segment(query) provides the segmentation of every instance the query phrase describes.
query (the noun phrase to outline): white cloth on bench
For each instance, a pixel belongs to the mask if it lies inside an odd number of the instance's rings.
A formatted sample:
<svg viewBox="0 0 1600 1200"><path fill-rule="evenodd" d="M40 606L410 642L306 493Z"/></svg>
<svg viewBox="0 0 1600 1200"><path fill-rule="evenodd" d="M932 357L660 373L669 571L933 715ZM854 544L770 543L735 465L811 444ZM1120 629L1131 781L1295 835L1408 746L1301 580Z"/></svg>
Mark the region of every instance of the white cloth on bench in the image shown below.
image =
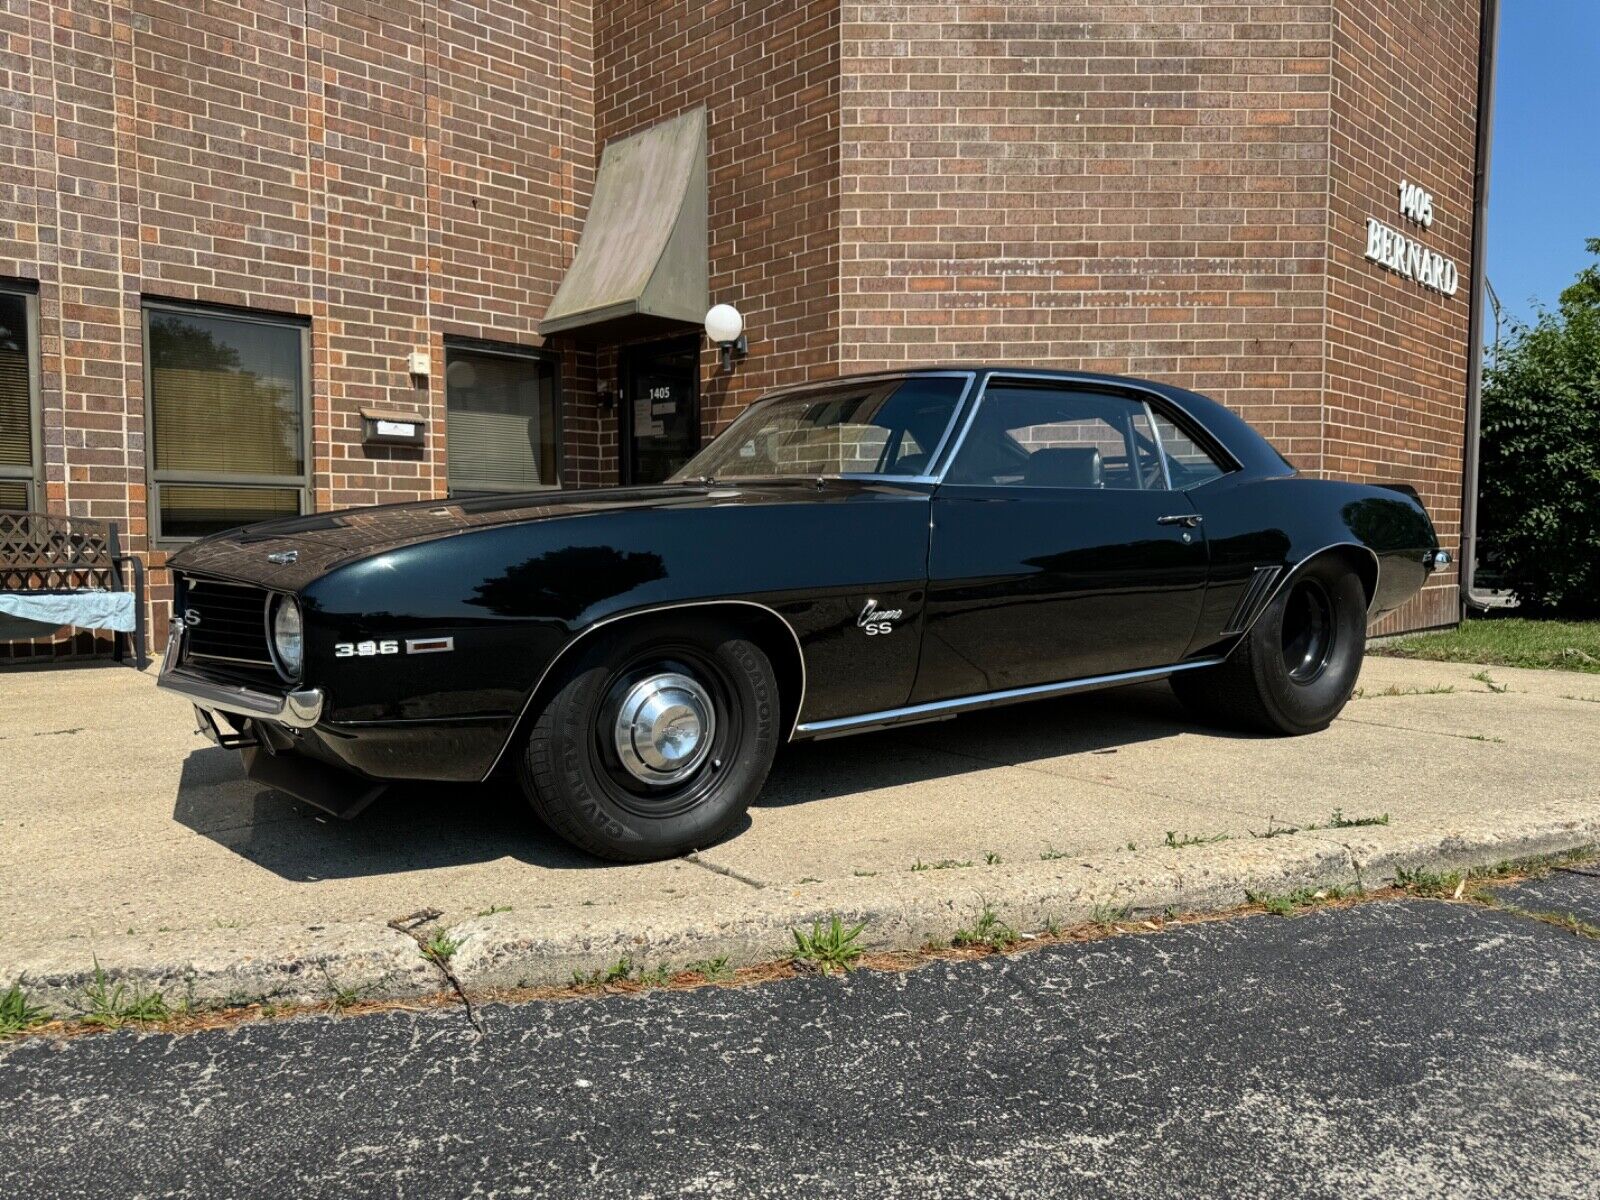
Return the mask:
<svg viewBox="0 0 1600 1200"><path fill-rule="evenodd" d="M53 629L67 624L88 629L103 629L130 633L135 631L135 596L129 592L86 591L71 593L0 592L0 614L38 623Z"/></svg>

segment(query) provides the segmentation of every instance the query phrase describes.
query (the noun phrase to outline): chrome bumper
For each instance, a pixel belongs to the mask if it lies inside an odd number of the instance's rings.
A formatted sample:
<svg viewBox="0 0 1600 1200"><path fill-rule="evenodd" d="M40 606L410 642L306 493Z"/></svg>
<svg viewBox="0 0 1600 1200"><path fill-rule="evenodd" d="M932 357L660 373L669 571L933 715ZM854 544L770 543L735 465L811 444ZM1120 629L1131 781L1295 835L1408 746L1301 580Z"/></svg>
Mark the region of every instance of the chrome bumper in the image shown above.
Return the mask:
<svg viewBox="0 0 1600 1200"><path fill-rule="evenodd" d="M185 672L180 666L183 632L181 623L173 622L158 679L158 687L182 695L200 708L269 721L300 729L314 727L320 719L324 703L324 693L318 688L301 689L282 694L263 691L243 686L216 682Z"/></svg>

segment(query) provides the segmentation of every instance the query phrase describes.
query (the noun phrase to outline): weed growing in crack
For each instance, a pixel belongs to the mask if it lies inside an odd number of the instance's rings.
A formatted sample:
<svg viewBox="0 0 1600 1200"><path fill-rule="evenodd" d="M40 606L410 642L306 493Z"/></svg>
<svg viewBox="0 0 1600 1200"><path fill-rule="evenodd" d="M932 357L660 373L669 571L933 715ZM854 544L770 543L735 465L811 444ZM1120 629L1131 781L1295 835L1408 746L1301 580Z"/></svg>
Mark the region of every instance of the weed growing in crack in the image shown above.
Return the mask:
<svg viewBox="0 0 1600 1200"><path fill-rule="evenodd" d="M141 986L111 981L96 958L93 979L81 989L79 993L84 1022L106 1028L116 1028L129 1023L142 1025L162 1020L172 1015L161 991L146 992Z"/></svg>
<svg viewBox="0 0 1600 1200"><path fill-rule="evenodd" d="M1306 888L1296 889L1286 894L1257 893L1247 889L1245 895L1249 903L1259 905L1270 914L1281 916L1291 916L1296 910L1315 907L1321 904L1355 897L1364 893L1359 884L1314 889Z"/></svg>
<svg viewBox="0 0 1600 1200"><path fill-rule="evenodd" d="M502 913L513 911L512 906L494 904L483 910L479 910L475 915L479 917L487 917Z"/></svg>
<svg viewBox="0 0 1600 1200"><path fill-rule="evenodd" d="M957 947L985 946L997 952L1007 950L1020 939L1017 931L1002 921L991 907L985 906L971 929L961 928L952 935L951 944Z"/></svg>
<svg viewBox="0 0 1600 1200"><path fill-rule="evenodd" d="M1180 835L1175 831L1167 831L1165 841L1166 848L1177 849L1192 846L1213 844L1229 840L1231 836L1225 832L1212 835Z"/></svg>
<svg viewBox="0 0 1600 1200"><path fill-rule="evenodd" d="M806 964L825 974L849 970L865 951L856 942L865 927L864 921L848 929L836 913L825 926L821 921L815 922L809 934L800 929L791 929L795 947L790 960L797 964Z"/></svg>
<svg viewBox="0 0 1600 1200"><path fill-rule="evenodd" d="M51 1014L48 1010L33 1004L22 989L19 981L15 982L4 992L0 994L0 1040L51 1020Z"/></svg>
<svg viewBox="0 0 1600 1200"><path fill-rule="evenodd" d="M1101 903L1094 906L1090 915L1090 922L1103 929L1108 928L1128 919L1132 909L1128 904L1116 905L1108 903Z"/></svg>
<svg viewBox="0 0 1600 1200"><path fill-rule="evenodd" d="M967 868L974 866L973 860L942 859L931 863L918 859L913 864L910 869L914 871L921 871Z"/></svg>
<svg viewBox="0 0 1600 1200"><path fill-rule="evenodd" d="M572 977L574 985L597 987L625 981L634 973L634 963L630 956L624 955L609 966L597 969L587 975L575 970Z"/></svg>
<svg viewBox="0 0 1600 1200"><path fill-rule="evenodd" d="M461 945L460 940L451 937L447 930L440 929L434 931L426 942L421 943L421 953L424 958L441 966L447 964Z"/></svg>
<svg viewBox="0 0 1600 1200"><path fill-rule="evenodd" d="M1269 816L1269 823L1267 829L1262 832L1250 831L1251 838L1265 839L1294 834L1301 831L1301 827L1282 825L1276 825L1274 816Z"/></svg>
<svg viewBox="0 0 1600 1200"><path fill-rule="evenodd" d="M732 978L733 972L727 956L718 956L714 958L699 961L689 964L686 970L698 974L708 982L716 982Z"/></svg>
<svg viewBox="0 0 1600 1200"><path fill-rule="evenodd" d="M1052 861L1068 857L1068 852L1056 850L1054 847L1047 843L1047 847L1039 856L1041 861Z"/></svg>
<svg viewBox="0 0 1600 1200"><path fill-rule="evenodd" d="M1001 865L1003 861L1002 857L998 853L990 851L985 853L985 863L990 866Z"/></svg>
<svg viewBox="0 0 1600 1200"><path fill-rule="evenodd" d="M1341 809L1335 809L1331 814L1326 826L1307 826L1308 829L1328 828L1335 829L1374 826L1387 826L1390 822L1390 814L1386 813L1375 815L1352 817L1346 817Z"/></svg>

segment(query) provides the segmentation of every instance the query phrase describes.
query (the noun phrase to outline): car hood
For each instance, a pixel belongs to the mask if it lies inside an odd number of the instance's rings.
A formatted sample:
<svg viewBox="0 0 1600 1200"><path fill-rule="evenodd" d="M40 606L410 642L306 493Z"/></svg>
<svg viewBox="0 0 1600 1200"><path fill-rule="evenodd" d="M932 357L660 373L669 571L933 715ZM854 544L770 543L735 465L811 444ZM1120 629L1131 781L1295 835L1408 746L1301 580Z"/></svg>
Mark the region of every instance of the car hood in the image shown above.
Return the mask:
<svg viewBox="0 0 1600 1200"><path fill-rule="evenodd" d="M413 544L496 526L573 519L621 511L692 509L733 504L758 505L834 502L867 492L907 492L902 486L864 481L804 479L733 485L689 484L474 497L361 508L263 522L213 535L184 548L169 561L173 569L239 580L293 592L338 565Z"/></svg>

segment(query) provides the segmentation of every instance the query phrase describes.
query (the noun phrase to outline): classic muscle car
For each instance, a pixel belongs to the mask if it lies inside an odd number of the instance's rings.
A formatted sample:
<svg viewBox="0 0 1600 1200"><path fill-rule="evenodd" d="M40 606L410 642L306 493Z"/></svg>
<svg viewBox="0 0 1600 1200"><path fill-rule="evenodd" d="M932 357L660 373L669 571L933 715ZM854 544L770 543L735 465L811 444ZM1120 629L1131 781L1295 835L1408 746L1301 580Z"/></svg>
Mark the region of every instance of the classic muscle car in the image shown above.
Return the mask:
<svg viewBox="0 0 1600 1200"><path fill-rule="evenodd" d="M1178 387L1106 375L980 367L859 376L781 391L755 403L664 486L467 497L282 519L210 536L175 555L176 610L159 684L192 699L204 734L242 751L248 774L342 816L355 814L393 780L476 781L513 766L536 813L566 839L605 858L644 861L707 846L726 834L760 790L780 743L900 726L1003 704L1165 678L1197 717L1284 735L1325 728L1352 694L1369 620L1402 605L1447 558L1414 490L1301 477L1267 441L1221 404Z"/></svg>

